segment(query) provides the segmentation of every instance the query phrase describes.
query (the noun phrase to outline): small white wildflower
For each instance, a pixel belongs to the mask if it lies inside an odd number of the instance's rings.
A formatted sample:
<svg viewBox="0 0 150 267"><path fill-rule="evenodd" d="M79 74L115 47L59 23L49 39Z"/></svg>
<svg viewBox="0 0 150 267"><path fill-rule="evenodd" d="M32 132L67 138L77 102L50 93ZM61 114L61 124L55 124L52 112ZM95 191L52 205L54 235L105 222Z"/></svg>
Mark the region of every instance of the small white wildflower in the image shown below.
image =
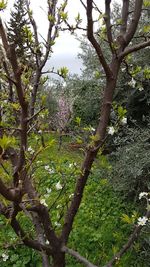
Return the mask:
<svg viewBox="0 0 150 267"><path fill-rule="evenodd" d="M47 245L49 245L49 241L47 239L45 243Z"/></svg>
<svg viewBox="0 0 150 267"><path fill-rule="evenodd" d="M41 204L47 207L48 207L47 203L46 203L45 199L41 199L40 202Z"/></svg>
<svg viewBox="0 0 150 267"><path fill-rule="evenodd" d="M73 197L75 195L73 193L69 195L69 199Z"/></svg>
<svg viewBox="0 0 150 267"><path fill-rule="evenodd" d="M69 168L72 168L73 167L73 163L70 163L69 166Z"/></svg>
<svg viewBox="0 0 150 267"><path fill-rule="evenodd" d="M42 163L42 161L37 161L37 165L38 164Z"/></svg>
<svg viewBox="0 0 150 267"><path fill-rule="evenodd" d="M28 87L29 91L32 91L33 89L33 88L30 84Z"/></svg>
<svg viewBox="0 0 150 267"><path fill-rule="evenodd" d="M60 227L62 225L60 223L56 222L55 221L55 226Z"/></svg>
<svg viewBox="0 0 150 267"><path fill-rule="evenodd" d="M125 67L121 69L123 72L127 69Z"/></svg>
<svg viewBox="0 0 150 267"><path fill-rule="evenodd" d="M44 114L41 114L41 118L44 118Z"/></svg>
<svg viewBox="0 0 150 267"><path fill-rule="evenodd" d="M47 193L50 194L52 190L51 188L46 188Z"/></svg>
<svg viewBox="0 0 150 267"><path fill-rule="evenodd" d="M145 89L143 87L139 87L138 89L139 91L143 91Z"/></svg>
<svg viewBox="0 0 150 267"><path fill-rule="evenodd" d="M57 190L61 190L62 188L62 184L61 186L60 180L55 186Z"/></svg>
<svg viewBox="0 0 150 267"><path fill-rule="evenodd" d="M127 84L130 86L134 88L135 88L136 82L134 78L132 78L130 82Z"/></svg>
<svg viewBox="0 0 150 267"><path fill-rule="evenodd" d="M146 225L146 224L148 220L148 218L144 216L143 217L139 217L138 220L138 225L142 226Z"/></svg>
<svg viewBox="0 0 150 267"><path fill-rule="evenodd" d="M139 200L144 197L148 195L148 193L146 192L141 192L139 195Z"/></svg>
<svg viewBox="0 0 150 267"><path fill-rule="evenodd" d="M42 132L42 130L39 130L38 133L41 134Z"/></svg>
<svg viewBox="0 0 150 267"><path fill-rule="evenodd" d="M34 154L34 151L30 145L28 148L28 151L30 154Z"/></svg>
<svg viewBox="0 0 150 267"><path fill-rule="evenodd" d="M127 118L125 116L123 119L122 117L121 124L123 125L127 124Z"/></svg>
<svg viewBox="0 0 150 267"><path fill-rule="evenodd" d="M9 257L7 254L3 253L2 255L2 259L3 261L7 261Z"/></svg>
<svg viewBox="0 0 150 267"><path fill-rule="evenodd" d="M7 104L7 100L5 100L2 102Z"/></svg>
<svg viewBox="0 0 150 267"><path fill-rule="evenodd" d="M48 170L50 169L49 165L45 165L44 169L45 167L45 170L49 171Z"/></svg>
<svg viewBox="0 0 150 267"><path fill-rule="evenodd" d="M112 126L111 125L108 129L108 134L113 135L114 135L115 131L114 127Z"/></svg>
<svg viewBox="0 0 150 267"><path fill-rule="evenodd" d="M91 131L93 131L94 133L95 129L96 128L91 127Z"/></svg>
<svg viewBox="0 0 150 267"><path fill-rule="evenodd" d="M51 174L55 173L54 169L50 169L49 167L48 171L50 175Z"/></svg>

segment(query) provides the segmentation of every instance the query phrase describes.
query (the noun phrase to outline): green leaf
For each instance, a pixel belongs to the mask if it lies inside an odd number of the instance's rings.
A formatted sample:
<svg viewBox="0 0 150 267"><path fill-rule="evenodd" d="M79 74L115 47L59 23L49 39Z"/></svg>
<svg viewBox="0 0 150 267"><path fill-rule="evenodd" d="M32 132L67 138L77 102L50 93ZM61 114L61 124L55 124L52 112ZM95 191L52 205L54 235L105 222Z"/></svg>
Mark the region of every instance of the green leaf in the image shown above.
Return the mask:
<svg viewBox="0 0 150 267"><path fill-rule="evenodd" d="M150 79L150 68L145 68L144 71L144 75L145 79Z"/></svg>
<svg viewBox="0 0 150 267"><path fill-rule="evenodd" d="M76 18L75 19L77 23L81 23L82 21L80 14L81 13L78 13Z"/></svg>
<svg viewBox="0 0 150 267"><path fill-rule="evenodd" d="M16 141L15 137L12 137L4 135L2 136L4 137L0 138L0 144L1 148L5 150L6 149L9 147L11 147L15 145Z"/></svg>
<svg viewBox="0 0 150 267"><path fill-rule="evenodd" d="M97 134L95 135L91 135L90 138L92 141L96 141L95 142L100 140L100 136Z"/></svg>
<svg viewBox="0 0 150 267"><path fill-rule="evenodd" d="M75 120L75 121L80 127L81 122L81 118L80 117L76 117Z"/></svg>
<svg viewBox="0 0 150 267"><path fill-rule="evenodd" d="M58 74L65 79L66 78L69 71L67 67L63 67L58 70L57 71Z"/></svg>
<svg viewBox="0 0 150 267"><path fill-rule="evenodd" d="M99 71L95 71L94 75L96 79L99 79L101 76L101 72Z"/></svg>
<svg viewBox="0 0 150 267"><path fill-rule="evenodd" d="M66 12L60 11L60 13L59 13L63 21L64 19L64 21L67 20L68 16L68 13Z"/></svg>
<svg viewBox="0 0 150 267"><path fill-rule="evenodd" d="M50 14L49 16L48 14L48 20L53 23L55 22L55 17L54 16Z"/></svg>
<svg viewBox="0 0 150 267"><path fill-rule="evenodd" d="M7 6L7 1L3 0L1 0L0 3L0 11L4 10Z"/></svg>
<svg viewBox="0 0 150 267"><path fill-rule="evenodd" d="M121 106L119 106L118 109L118 114L119 118L123 118L127 112L128 111Z"/></svg>
<svg viewBox="0 0 150 267"><path fill-rule="evenodd" d="M130 218L127 214L123 214L121 218L123 222L130 224L132 224L132 218Z"/></svg>
<svg viewBox="0 0 150 267"><path fill-rule="evenodd" d="M150 33L150 25L145 25L143 28L144 33Z"/></svg>
<svg viewBox="0 0 150 267"><path fill-rule="evenodd" d="M144 4L145 7L149 7L150 5L150 0L144 0L143 4Z"/></svg>

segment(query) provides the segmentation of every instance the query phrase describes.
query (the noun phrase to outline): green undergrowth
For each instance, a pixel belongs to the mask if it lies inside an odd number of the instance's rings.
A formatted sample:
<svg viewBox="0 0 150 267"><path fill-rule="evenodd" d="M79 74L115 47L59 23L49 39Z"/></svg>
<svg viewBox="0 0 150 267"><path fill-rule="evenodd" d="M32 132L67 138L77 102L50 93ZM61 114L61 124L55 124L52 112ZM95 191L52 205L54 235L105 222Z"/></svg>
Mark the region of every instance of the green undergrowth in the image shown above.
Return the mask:
<svg viewBox="0 0 150 267"><path fill-rule="evenodd" d="M80 209L75 219L69 241L68 247L78 251L82 255L92 262L99 266L103 266L122 246L127 240L132 231L133 225L129 224L122 219L123 215L132 216L135 208L131 204L126 205L119 193L116 193L108 181L103 175L105 167L108 173L112 170L106 158L102 157L98 157L93 167L85 189ZM26 154L29 164L32 162L32 167L29 167L29 173L33 180L35 186L38 190L39 194L39 200L49 207L52 223L58 235L60 234L64 220L64 215L68 207L73 196L73 192L77 177L80 175L80 166L83 156L82 151L78 150L74 151L70 146L70 137L64 137L60 151L58 150L59 144L59 140L58 135L50 134L44 135L44 143L45 147L41 146L41 135L32 135L29 144L30 150ZM1 216L0 219L0 263L2 267L41 267L41 259L39 254L28 248L24 247L22 243L12 230L10 225L10 221ZM135 243L131 250L116 264L120 267L148 267L138 259L141 248L139 243ZM29 218L26 217L23 212L20 212L17 218L28 237L35 237L34 228ZM72 257L66 256L67 267L78 267L83 265L77 263ZM4 254L8 255L8 259L4 262ZM26 203L26 195L22 200Z"/></svg>

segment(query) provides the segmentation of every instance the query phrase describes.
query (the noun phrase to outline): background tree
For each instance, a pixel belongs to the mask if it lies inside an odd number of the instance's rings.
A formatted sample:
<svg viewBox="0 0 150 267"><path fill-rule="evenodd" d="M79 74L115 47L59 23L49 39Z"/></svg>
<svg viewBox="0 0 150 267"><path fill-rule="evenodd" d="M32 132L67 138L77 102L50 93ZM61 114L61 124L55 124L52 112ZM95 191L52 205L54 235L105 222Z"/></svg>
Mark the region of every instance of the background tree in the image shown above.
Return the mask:
<svg viewBox="0 0 150 267"><path fill-rule="evenodd" d="M22 62L26 60L27 54L27 50L29 50L25 41L26 41L26 37L25 28L29 26L29 19L27 16L27 11L25 3L25 0L16 0L13 6L13 10L11 12L10 17L11 15L10 20L8 24L8 39L10 43L14 43L16 47L16 52L18 57Z"/></svg>

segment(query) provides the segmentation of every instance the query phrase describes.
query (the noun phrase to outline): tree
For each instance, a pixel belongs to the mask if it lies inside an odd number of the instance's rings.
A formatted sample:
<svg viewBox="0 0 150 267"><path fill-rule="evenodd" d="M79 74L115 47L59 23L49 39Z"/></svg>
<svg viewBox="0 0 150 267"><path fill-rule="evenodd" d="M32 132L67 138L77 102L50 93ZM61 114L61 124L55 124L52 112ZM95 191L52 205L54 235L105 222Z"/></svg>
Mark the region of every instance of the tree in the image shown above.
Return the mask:
<svg viewBox="0 0 150 267"><path fill-rule="evenodd" d="M16 0L13 7L13 9L15 10L11 11L11 17L9 22L8 33L8 41L14 43L16 47L16 51L17 55L20 59L25 60L27 53L24 52L27 50L27 45L25 44L26 36L24 28L25 27L29 26L29 20L27 17L27 13L25 3L25 1L23 0L20 1Z"/></svg>
<svg viewBox="0 0 150 267"><path fill-rule="evenodd" d="M8 134L1 137L1 156L2 160L11 159L13 170L12 175L10 175L12 186L10 186L10 182L6 183L3 178L0 181L0 192L3 198L11 202L10 203L0 202L0 212L9 220L11 225L15 232L25 245L41 252L43 260L43 266L47 267L50 266L48 257L52 256L52 267L65 267L65 254L68 253L86 266L92 267L96 266L74 251L66 246L72 229L74 220L82 200L84 190L94 161L100 149L102 149L108 134L113 134L113 129L108 129L113 97L121 65L125 57L132 53L137 51L150 45L150 41L148 36L140 36L143 41L133 45L129 45L137 29L141 15L143 12L143 0L135 0L131 12L129 6L130 1L124 0L121 13L121 22L115 26L111 25L111 10L110 8L111 0L105 0L105 13L103 16L105 23L105 29L99 37L105 39L109 47L111 58L108 63L102 49L101 45L97 42L93 28L94 22L92 12L94 7L100 13L100 8L96 6L93 0L87 0L86 4L81 1L86 10L87 18L87 35L98 56L99 62L103 69L105 74L106 80L100 114L100 118L93 141L87 148L85 157L79 174L71 201L65 212L64 221L61 231L58 236L51 219L51 214L44 199L40 199L39 195L36 189L33 178L31 174L31 168L36 157L36 155L28 144L29 134L34 126L32 124L36 117L40 113L41 109L34 113L37 93L42 73L42 70L48 58L53 42L57 35L59 26L61 22L67 20L67 15L64 11L67 3L67 0L57 9L58 1L48 1L48 18L49 22L48 37L46 44L46 52L41 57L37 28L35 21L30 10L28 1L26 2L28 13L33 30L34 40L29 39L29 46L32 52L32 44L34 44L34 51L36 67L32 72L34 77L31 99L30 98L29 90L30 78L26 81L20 68L14 46L8 42L5 30L0 20L0 33L6 56L10 63L13 77L13 82L20 110L20 128L14 130L17 130L19 139L19 152L15 149L11 149L15 141L9 134L11 128L6 129L6 125L3 125L3 131ZM143 226L148 220L150 213L149 208L144 218L140 218L127 242L121 249L104 267L110 267L117 262L132 245L141 232ZM22 211L26 216L30 218L35 229L34 237L30 237L23 229L16 216ZM33 156L27 157L28 152L33 152ZM61 189L62 185L57 182L57 188ZM32 36L32 32L27 29L30 37ZM37 153L40 153L41 146ZM25 195L27 198L24 202ZM29 114L29 107L31 112Z"/></svg>

